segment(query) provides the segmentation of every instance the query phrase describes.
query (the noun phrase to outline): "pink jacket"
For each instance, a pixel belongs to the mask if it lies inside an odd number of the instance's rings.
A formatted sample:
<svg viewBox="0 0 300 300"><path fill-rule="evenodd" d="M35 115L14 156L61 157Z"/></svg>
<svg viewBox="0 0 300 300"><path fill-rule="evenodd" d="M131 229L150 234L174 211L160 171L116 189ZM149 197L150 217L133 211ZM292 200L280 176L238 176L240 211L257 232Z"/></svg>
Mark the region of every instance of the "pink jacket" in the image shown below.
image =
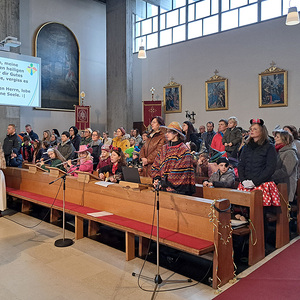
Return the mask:
<svg viewBox="0 0 300 300"><path fill-rule="evenodd" d="M69 174L70 173L76 170L80 171L85 172L93 173L93 162L90 160L89 160L79 165L79 167L75 165L72 165L69 170ZM70 174L73 176L78 177L78 174L74 172L74 173Z"/></svg>

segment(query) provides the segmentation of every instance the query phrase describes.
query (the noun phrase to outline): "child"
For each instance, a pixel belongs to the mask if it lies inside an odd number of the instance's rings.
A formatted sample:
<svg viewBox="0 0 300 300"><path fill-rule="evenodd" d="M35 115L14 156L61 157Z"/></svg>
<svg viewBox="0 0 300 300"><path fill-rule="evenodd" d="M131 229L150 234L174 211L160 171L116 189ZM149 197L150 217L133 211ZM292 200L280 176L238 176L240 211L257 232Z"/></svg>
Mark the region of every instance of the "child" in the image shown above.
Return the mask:
<svg viewBox="0 0 300 300"><path fill-rule="evenodd" d="M222 138L222 142L225 147L226 152L228 157L237 157L237 153L238 147L242 140L242 135L241 131L237 126L238 122L237 118L233 116L228 119L228 127Z"/></svg>
<svg viewBox="0 0 300 300"><path fill-rule="evenodd" d="M26 135L25 135L23 139L23 143L21 145L21 149L20 147L21 154L23 158L24 162L28 162L31 163L33 159L33 154L34 150L33 146L30 142L30 137Z"/></svg>
<svg viewBox="0 0 300 300"><path fill-rule="evenodd" d="M142 170L142 162L141 162L139 157L140 151L140 149L136 146L135 145L134 150L132 154L132 161L128 163L128 166L131 167L138 168L138 171L141 172Z"/></svg>
<svg viewBox="0 0 300 300"><path fill-rule="evenodd" d="M197 163L196 174L196 176L201 177L209 177L208 174L208 157L209 159L208 153L201 153L199 156Z"/></svg>
<svg viewBox="0 0 300 300"><path fill-rule="evenodd" d="M127 163L132 162L133 158L132 157L134 149L134 147L129 147L131 148L127 148L124 153L125 153L126 163L129 164Z"/></svg>
<svg viewBox="0 0 300 300"><path fill-rule="evenodd" d="M110 157L111 147L111 146L107 144L103 144L101 148L101 154L99 158L99 162L96 169L98 172L99 170L100 169L105 166L110 165L111 161Z"/></svg>
<svg viewBox="0 0 300 300"><path fill-rule="evenodd" d="M208 181L203 181L203 186L205 186L212 187L210 186L228 188L233 188L235 183L235 178L234 171L230 168L229 167L229 162L227 158L225 157L221 157L217 160L218 170L218 171L212 174Z"/></svg>
<svg viewBox="0 0 300 300"><path fill-rule="evenodd" d="M66 172L66 171L62 162L65 162L65 160L63 156L59 153L59 151L53 148L49 148L47 151L47 153L51 160L50 163L50 167L55 167L61 170ZM41 161L41 168L50 172L50 168L49 170L45 165L43 161Z"/></svg>
<svg viewBox="0 0 300 300"><path fill-rule="evenodd" d="M23 159L21 153L20 155L18 149L14 148L13 147L12 152L8 161L8 166L22 168Z"/></svg>

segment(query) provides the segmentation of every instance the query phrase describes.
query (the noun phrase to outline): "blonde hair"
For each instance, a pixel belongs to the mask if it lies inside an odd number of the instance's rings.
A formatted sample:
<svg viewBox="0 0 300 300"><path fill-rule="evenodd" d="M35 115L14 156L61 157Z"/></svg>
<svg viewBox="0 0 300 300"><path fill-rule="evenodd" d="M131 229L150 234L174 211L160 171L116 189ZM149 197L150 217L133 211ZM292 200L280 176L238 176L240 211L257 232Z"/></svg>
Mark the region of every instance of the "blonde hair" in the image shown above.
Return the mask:
<svg viewBox="0 0 300 300"><path fill-rule="evenodd" d="M283 143L283 144L288 145L292 143L294 139L292 135L287 131L283 130L277 130L279 131L275 131L275 137L278 133L279 134L281 139Z"/></svg>
<svg viewBox="0 0 300 300"><path fill-rule="evenodd" d="M228 123L230 121L234 121L237 126L238 122L238 119L234 116L232 116L228 118Z"/></svg>

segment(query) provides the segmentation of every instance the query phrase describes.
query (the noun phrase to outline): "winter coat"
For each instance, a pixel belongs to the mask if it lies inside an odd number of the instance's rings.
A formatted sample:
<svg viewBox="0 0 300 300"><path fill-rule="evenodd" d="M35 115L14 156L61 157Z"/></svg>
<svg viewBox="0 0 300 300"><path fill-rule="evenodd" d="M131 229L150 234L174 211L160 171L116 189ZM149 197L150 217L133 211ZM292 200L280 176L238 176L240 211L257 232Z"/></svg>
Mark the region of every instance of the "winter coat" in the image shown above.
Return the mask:
<svg viewBox="0 0 300 300"><path fill-rule="evenodd" d="M22 142L19 136L15 133L16 134L9 135L8 134L4 140L3 147L3 149L6 161L7 162L10 158L11 153L13 148L16 148L19 152Z"/></svg>
<svg viewBox="0 0 300 300"><path fill-rule="evenodd" d="M298 161L297 154L297 149L292 143L291 145L287 145L281 148L278 152L276 169L272 177L275 183L287 183L288 188L289 202L293 202L297 186Z"/></svg>
<svg viewBox="0 0 300 300"><path fill-rule="evenodd" d="M76 134L75 137L71 138L70 139L70 140L72 143L76 151L80 150L79 149L79 147L81 142L81 138L79 134Z"/></svg>
<svg viewBox="0 0 300 300"><path fill-rule="evenodd" d="M268 139L263 145L259 145L252 140L243 147L241 154L238 167L238 171L240 182L242 182L245 180L252 180L256 187L265 182L272 181L272 176L276 168L277 154L274 146Z"/></svg>
<svg viewBox="0 0 300 300"><path fill-rule="evenodd" d="M232 146L225 146L225 150L229 152L231 152L235 150L238 147L242 140L242 136L241 131L239 128L235 127L236 128L227 128L227 129L223 136L222 141L223 145L225 143L232 143Z"/></svg>
<svg viewBox="0 0 300 300"><path fill-rule="evenodd" d="M92 148L92 152L91 154L93 158L93 161L94 169L95 171L99 162L99 158L101 154L101 148L103 144L101 144L103 143L99 140L95 142L93 141L87 146Z"/></svg>
<svg viewBox="0 0 300 300"><path fill-rule="evenodd" d="M74 151L75 151L74 147L70 140L67 141L67 142L59 144L57 149L62 155L66 160L73 159L74 155Z"/></svg>
<svg viewBox="0 0 300 300"><path fill-rule="evenodd" d="M151 168L154 161L158 153L161 149L162 147L165 143L165 133L161 130L157 132L156 132L152 135L150 134L146 142L141 149L140 154L140 159L143 158L147 158L148 162L148 164L144 166L143 167L142 176L149 177L151 172Z"/></svg>
<svg viewBox="0 0 300 300"><path fill-rule="evenodd" d="M113 147L117 147L121 148L122 152L124 153L126 149L130 147L130 144L128 139L123 136L124 137L116 137L111 141L113 141L112 144Z"/></svg>
<svg viewBox="0 0 300 300"><path fill-rule="evenodd" d="M235 183L235 177L234 170L230 168L223 174L221 174L219 170L211 175L211 176L208 181L212 183L214 187L229 188L233 188Z"/></svg>

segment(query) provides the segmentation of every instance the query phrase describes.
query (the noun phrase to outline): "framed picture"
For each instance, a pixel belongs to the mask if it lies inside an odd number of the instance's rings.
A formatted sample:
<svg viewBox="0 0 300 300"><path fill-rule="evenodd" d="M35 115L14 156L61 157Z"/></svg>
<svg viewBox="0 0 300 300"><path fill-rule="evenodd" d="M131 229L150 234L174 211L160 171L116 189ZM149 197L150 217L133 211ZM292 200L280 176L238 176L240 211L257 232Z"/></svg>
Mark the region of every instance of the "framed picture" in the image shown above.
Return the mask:
<svg viewBox="0 0 300 300"><path fill-rule="evenodd" d="M275 67L275 63L272 63L270 68L267 69L263 72L259 74L259 107L268 107L287 106L287 71L279 68Z"/></svg>
<svg viewBox="0 0 300 300"><path fill-rule="evenodd" d="M74 105L79 105L80 69L80 49L76 38L72 31L63 24L53 22L49 22L42 25L37 32L35 42L35 56L40 57L42 62L41 67L42 72L41 79L42 92L41 97L41 109L58 110L70 110L74 111Z"/></svg>
<svg viewBox="0 0 300 300"><path fill-rule="evenodd" d="M215 71L215 75L205 82L206 88L206 111L223 110L227 110L228 108L228 80L225 78L217 75L218 71Z"/></svg>
<svg viewBox="0 0 300 300"><path fill-rule="evenodd" d="M179 84L175 82L171 81L169 84L164 87L164 109L165 113L180 113L182 110L182 86Z"/></svg>

